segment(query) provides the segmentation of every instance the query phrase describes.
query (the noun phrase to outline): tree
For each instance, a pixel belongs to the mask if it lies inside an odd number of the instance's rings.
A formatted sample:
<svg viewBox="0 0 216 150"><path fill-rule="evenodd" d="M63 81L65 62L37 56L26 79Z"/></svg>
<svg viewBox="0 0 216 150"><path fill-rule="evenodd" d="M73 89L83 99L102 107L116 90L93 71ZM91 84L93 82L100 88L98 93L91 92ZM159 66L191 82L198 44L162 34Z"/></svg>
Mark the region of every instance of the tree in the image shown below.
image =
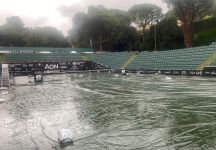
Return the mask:
<svg viewBox="0 0 216 150"><path fill-rule="evenodd" d="M102 51L103 49L103 42L105 37L111 32L112 26L114 26L115 22L115 20L113 20L112 16L107 12L106 8L100 6L98 7L90 6L88 10L88 18L87 20L89 28L89 32L91 37L96 37L98 39L99 43L99 51Z"/></svg>
<svg viewBox="0 0 216 150"><path fill-rule="evenodd" d="M128 11L131 16L132 22L138 27L142 29L143 41L144 43L144 39L145 33L147 27L155 22L160 18L161 18L162 14L162 9L156 5L150 4L138 4L140 5L135 5L131 8Z"/></svg>
<svg viewBox="0 0 216 150"><path fill-rule="evenodd" d="M75 47L73 46L80 47L89 47L89 37L86 36L89 35L88 30L88 26L86 25L87 15L84 13L78 13L76 14L75 14L72 20L73 20L73 28L69 30L68 35L69 33L68 37L70 41L71 45L71 46Z"/></svg>
<svg viewBox="0 0 216 150"><path fill-rule="evenodd" d="M212 44L210 43L216 41L216 18L211 16L208 17L206 17L201 20L195 22L194 25L194 32L195 30L194 34L193 43L195 46L207 45Z"/></svg>
<svg viewBox="0 0 216 150"><path fill-rule="evenodd" d="M8 27L19 29L23 29L24 28L24 24L22 20L22 19L17 16L13 16L6 18L6 24L4 24Z"/></svg>
<svg viewBox="0 0 216 150"><path fill-rule="evenodd" d="M158 49L165 50L179 48L183 48L184 46L184 42L183 37L181 31L181 29L177 26L176 21L177 23L177 18L174 16L172 12L168 12L160 22L156 25L157 27L157 45ZM151 35L154 35L154 29L152 29L151 32L152 32ZM151 41L154 41L154 39L153 37Z"/></svg>
<svg viewBox="0 0 216 150"><path fill-rule="evenodd" d="M71 40L73 44L74 45L78 47L89 47L90 45L90 41L91 39L92 47L95 49L99 51L105 50L110 51L119 51L128 50L133 48L133 44L137 39L137 35L136 31L133 26L132 28L130 25L130 18L127 12L116 9L109 9L105 8L102 6L91 6L88 8L88 12L87 14L83 13L78 13L74 16L73 21L73 27L69 32Z"/></svg>
<svg viewBox="0 0 216 150"><path fill-rule="evenodd" d="M87 14L79 13L75 15L73 19L74 25L73 30L70 31L71 37L73 37L76 42L74 43L80 43L78 44L84 46L89 46L90 41L91 39L94 44L96 49L100 51L102 51L104 47L103 45L105 40L106 36L108 36L111 31L113 27L116 23L112 16L108 10L102 6L91 6L88 8L88 12Z"/></svg>
<svg viewBox="0 0 216 150"><path fill-rule="evenodd" d="M122 51L131 50L135 49L134 44L140 38L137 38L137 33L135 28L130 26L131 23L130 18L130 17L127 12L115 9L111 9L110 12L112 15L116 23L113 27L112 31L110 34L110 36L112 37L108 38L106 45L110 45L110 49L113 51Z"/></svg>
<svg viewBox="0 0 216 150"><path fill-rule="evenodd" d="M179 21L178 23L182 30L184 37L184 42L186 47L192 47L193 31L193 25L194 21L202 17L207 14L209 9L213 4L214 0L162 0L167 3L170 8L175 12L175 14Z"/></svg>
<svg viewBox="0 0 216 150"><path fill-rule="evenodd" d="M0 44L6 46L22 46L24 42L23 39L24 33L25 35L25 30L23 22L20 18L16 16L11 16L13 17L9 17L6 19L6 23L1 26L0 27Z"/></svg>
<svg viewBox="0 0 216 150"><path fill-rule="evenodd" d="M68 46L66 39L63 35L62 32L58 31L57 29L52 27L47 26L45 27L37 27L33 29L29 29L28 28L27 33L24 38L25 44L24 46L31 47L64 47Z"/></svg>
<svg viewBox="0 0 216 150"><path fill-rule="evenodd" d="M216 16L216 0L215 0L212 11L212 14L215 18Z"/></svg>
<svg viewBox="0 0 216 150"><path fill-rule="evenodd" d="M37 27L33 29L27 28L25 26L22 20L22 19L17 16L11 16L13 17L9 17L6 19L6 23L0 26L0 46L4 46L23 47L25 46L30 47L42 47L40 46L47 47L63 47L68 46L66 39L62 33L55 28L51 27Z"/></svg>

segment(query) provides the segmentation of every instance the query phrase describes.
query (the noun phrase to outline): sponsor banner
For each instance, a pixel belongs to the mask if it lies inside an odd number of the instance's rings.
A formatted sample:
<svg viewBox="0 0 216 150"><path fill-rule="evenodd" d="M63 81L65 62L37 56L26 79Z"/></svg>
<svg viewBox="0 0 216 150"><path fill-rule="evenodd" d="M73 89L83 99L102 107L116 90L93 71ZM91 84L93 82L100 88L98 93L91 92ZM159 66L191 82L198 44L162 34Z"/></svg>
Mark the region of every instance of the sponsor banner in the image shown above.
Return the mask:
<svg viewBox="0 0 216 150"><path fill-rule="evenodd" d="M34 64L28 64L29 67L34 67Z"/></svg>
<svg viewBox="0 0 216 150"><path fill-rule="evenodd" d="M181 71L172 71L172 74L175 75L180 75L181 73Z"/></svg>
<svg viewBox="0 0 216 150"><path fill-rule="evenodd" d="M59 73L61 71L59 70L48 70L43 72L46 74L50 74Z"/></svg>
<svg viewBox="0 0 216 150"><path fill-rule="evenodd" d="M34 67L40 67L38 68L43 67L44 67L44 63L36 63L35 62Z"/></svg>
<svg viewBox="0 0 216 150"><path fill-rule="evenodd" d="M94 70L95 68L92 62L42 62L38 63L25 63L17 64L19 63L9 64L9 70L11 75L15 75L19 74L19 75L23 73L23 74L27 75L26 74L32 75L30 74L35 74L35 72L53 73L57 73L61 71L61 72L74 71L90 70Z"/></svg>
<svg viewBox="0 0 216 150"><path fill-rule="evenodd" d="M24 68L27 68L28 66L28 64L22 64L23 69Z"/></svg>
<svg viewBox="0 0 216 150"><path fill-rule="evenodd" d="M67 63L65 62L60 62L59 65L62 66L67 65Z"/></svg>
<svg viewBox="0 0 216 150"><path fill-rule="evenodd" d="M67 70L68 66L59 66L60 69L64 69Z"/></svg>
<svg viewBox="0 0 216 150"><path fill-rule="evenodd" d="M202 74L202 71L189 71L188 70L187 75L191 76L189 75L194 76L202 76L203 72Z"/></svg>
<svg viewBox="0 0 216 150"><path fill-rule="evenodd" d="M50 70L59 70L59 64L57 63L46 63L44 67L44 69L45 71Z"/></svg>
<svg viewBox="0 0 216 150"><path fill-rule="evenodd" d="M35 75L39 75L43 74L43 71L35 71L34 73Z"/></svg>
<svg viewBox="0 0 216 150"><path fill-rule="evenodd" d="M182 71L181 74L183 75L187 75L187 71Z"/></svg>
<svg viewBox="0 0 216 150"><path fill-rule="evenodd" d="M213 67L208 67L204 68L203 72L203 76L216 76L216 67L212 66Z"/></svg>
<svg viewBox="0 0 216 150"><path fill-rule="evenodd" d="M161 71L162 74L166 74L169 75L173 73L170 71Z"/></svg>
<svg viewBox="0 0 216 150"><path fill-rule="evenodd" d="M9 64L9 68L15 68L15 64Z"/></svg>

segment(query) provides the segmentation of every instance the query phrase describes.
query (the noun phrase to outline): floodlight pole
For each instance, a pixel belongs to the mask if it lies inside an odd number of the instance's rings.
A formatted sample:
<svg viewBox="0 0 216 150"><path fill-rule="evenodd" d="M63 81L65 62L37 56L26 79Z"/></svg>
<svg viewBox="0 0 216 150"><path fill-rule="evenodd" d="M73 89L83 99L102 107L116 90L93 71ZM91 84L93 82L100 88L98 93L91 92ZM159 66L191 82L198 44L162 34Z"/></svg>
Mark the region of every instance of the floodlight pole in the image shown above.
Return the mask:
<svg viewBox="0 0 216 150"><path fill-rule="evenodd" d="M157 49L157 34L156 23L154 28L155 30L155 38L154 36L155 42L155 52Z"/></svg>
<svg viewBox="0 0 216 150"><path fill-rule="evenodd" d="M157 49L157 24L159 20L156 20L154 26L154 30L155 34L154 32L155 45L155 52Z"/></svg>
<svg viewBox="0 0 216 150"><path fill-rule="evenodd" d="M92 39L89 39L90 45L92 50L93 50L93 46Z"/></svg>

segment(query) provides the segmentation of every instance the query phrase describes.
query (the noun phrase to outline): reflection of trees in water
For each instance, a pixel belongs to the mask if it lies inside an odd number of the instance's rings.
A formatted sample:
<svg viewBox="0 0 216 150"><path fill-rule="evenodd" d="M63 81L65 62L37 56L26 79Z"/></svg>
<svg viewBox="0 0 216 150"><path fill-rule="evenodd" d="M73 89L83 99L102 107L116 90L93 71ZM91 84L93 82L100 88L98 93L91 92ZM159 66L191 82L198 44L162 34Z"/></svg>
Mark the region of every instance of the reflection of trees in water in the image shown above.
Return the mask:
<svg viewBox="0 0 216 150"><path fill-rule="evenodd" d="M81 114L83 114L83 118L89 120L95 127L96 128L101 128L111 126L117 122L125 121L126 120L130 120L134 118L138 112L137 111L137 104L133 99L133 92L129 93L125 87L122 86L126 84L123 84L120 80L116 81L110 78L103 78L103 77L99 79L98 78L94 76L94 81L92 81L92 86L89 85L88 82L79 83L80 86L90 90L92 90L92 92L80 91L80 95L84 96L83 97L82 106L83 107L80 113ZM116 89L115 86L119 86ZM131 96L127 95L131 94Z"/></svg>
<svg viewBox="0 0 216 150"><path fill-rule="evenodd" d="M49 111L54 110L58 111L59 109L63 110L62 106L66 103L71 101L75 96L76 98L76 94L73 90L73 87L69 87L60 81L51 81L54 83L46 85L48 84L46 84L42 86L41 85L35 86L21 86L17 88L15 92L16 93L16 98L8 103L10 114L12 114L17 120L24 121L32 117L31 115L32 111ZM60 83L57 86L56 83Z"/></svg>
<svg viewBox="0 0 216 150"><path fill-rule="evenodd" d="M80 91L80 95L82 95L82 97L79 101L81 108L79 114L82 114L81 120L87 120L97 131L104 130L102 129L108 130L109 133L107 133L100 136L104 137L101 142L110 147L116 146L120 149L126 149L122 147L124 146L134 148L138 147L151 148L151 142L155 142L158 137L160 138L161 134L159 127L165 125L166 119L169 115L166 109L167 109L165 105L163 105L166 100L162 94L158 92L157 95L152 96L152 92L155 88L154 84L151 87L149 82L143 86L142 78L139 78L139 82L133 77L123 77L119 76L121 77L115 78L111 77L107 79L106 78L94 79L91 85L86 81L80 82L79 86L84 89Z"/></svg>
<svg viewBox="0 0 216 150"><path fill-rule="evenodd" d="M138 112L137 111L137 104L127 99L123 100L122 96L115 96L112 98L107 98L100 95L90 95L92 96L84 97L86 100L85 105L83 110L84 115L88 116L91 120L96 128L100 128L107 127L111 125L116 122L122 122L120 121L130 120L134 118Z"/></svg>
<svg viewBox="0 0 216 150"><path fill-rule="evenodd" d="M169 128L168 133L169 136L167 145L177 145L173 148L180 149L191 149L195 148L198 149L202 149L215 148L214 145L215 138L216 134L215 121L216 115L215 106L212 106L216 104L215 103L215 98L195 97L191 97L193 98L187 98L177 99L178 103L178 106L175 101L174 104L169 105L169 109L171 114L172 114L172 120L171 124L172 128Z"/></svg>
<svg viewBox="0 0 216 150"><path fill-rule="evenodd" d="M80 95L83 95L83 100L81 105L83 106L81 114L83 114L83 118L91 120L96 128L101 128L115 125L117 123L118 125L122 123L124 124L127 123L127 126L131 128L141 129L147 126L158 126L164 122L163 117L167 115L161 112L165 109L157 105L158 101L153 101L154 97L152 97L148 100L139 88L146 88L152 91L149 86L143 87L142 82L142 78L139 79L140 83L135 80L131 80L131 79L127 80L127 77L119 77L118 79L111 77L107 78L103 78L97 79L92 82L92 86L89 85L88 82L78 83L82 87L91 90L91 92L81 91ZM144 105L143 110L139 110L139 105Z"/></svg>
<svg viewBox="0 0 216 150"><path fill-rule="evenodd" d="M76 97L76 93L73 90L73 86L68 86L68 84L64 84L68 80L61 81L60 79L55 81L50 81L50 84L44 83L43 85L27 86L18 86L14 92L17 96L12 100L7 103L7 105L9 112L12 116L14 120L11 122L10 127L13 132L12 136L10 137L11 147L13 147L8 149L38 149L42 147L46 146L46 149L50 149L49 146L49 141L48 139L44 140L46 138L45 136L41 136L42 134L43 128L40 124L41 119L50 120L49 124L54 124L58 118L50 119L52 115L58 114L63 115L62 110L66 111L71 109L70 105L68 106L73 99L73 97ZM68 122L63 120L62 124L68 124ZM37 116L36 112L41 112L41 115ZM49 130L50 125L44 124ZM42 139L44 143L39 143ZM56 130L52 130L50 131L56 132ZM54 112L56 114L51 114ZM59 83L58 85L55 83ZM49 131L48 134L50 136Z"/></svg>
<svg viewBox="0 0 216 150"><path fill-rule="evenodd" d="M24 101L25 102L18 100L20 99L15 98L17 99L15 101L11 101L8 106L9 108L10 114L12 114L18 121L27 120L30 116L30 112L28 104L28 102Z"/></svg>
<svg viewBox="0 0 216 150"><path fill-rule="evenodd" d="M138 148L143 149L203 149L214 148L215 122L215 107L216 105L215 98L195 97L185 97L185 95L179 95L175 93L179 90L172 87L172 91L168 91L159 80L154 80L145 82L141 77L138 82L130 77L124 77L112 78L109 76L101 74L97 76L92 76L91 86L87 75L75 77L73 81L78 83L76 84L66 81L52 81L48 84L45 82L43 86L21 87L15 92L18 94L14 101L8 102L10 113L18 120L25 122L31 117L31 110L49 110L46 112L50 114L50 110L59 110L66 102L70 101L77 105L74 107L78 112L79 118L78 127L83 125L79 122L84 122L96 129L90 129L89 134L94 131L93 137L82 140L77 146L83 149L82 144L86 141L86 147L91 145L90 142L94 143L95 147L103 147L104 145L110 147L116 146L120 149L125 149L120 146L126 146L136 147L138 142ZM70 123L74 122L73 114L68 118ZM100 135L104 130L113 131L106 134ZM49 121L55 122L52 117ZM35 143L33 138L32 143Z"/></svg>

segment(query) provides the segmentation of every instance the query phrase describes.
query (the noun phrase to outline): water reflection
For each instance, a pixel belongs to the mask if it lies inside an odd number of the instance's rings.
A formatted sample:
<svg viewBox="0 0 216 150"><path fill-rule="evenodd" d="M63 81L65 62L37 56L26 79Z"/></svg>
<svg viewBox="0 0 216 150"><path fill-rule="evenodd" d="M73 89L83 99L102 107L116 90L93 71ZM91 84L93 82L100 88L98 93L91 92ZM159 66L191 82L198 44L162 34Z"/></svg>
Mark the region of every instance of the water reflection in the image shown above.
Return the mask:
<svg viewBox="0 0 216 150"><path fill-rule="evenodd" d="M0 115L1 127L0 125L1 136L0 149L6 150L21 149L60 149L57 143L57 130L60 128L68 128L72 130L76 141L74 146L69 148L78 150L93 149L109 149L113 150L118 149L146 149L212 149L216 149L215 138L215 131L216 103L215 94L216 90L214 78L180 77L172 77L172 80L166 80L165 76L155 75L142 75L116 76L112 74L105 74L96 73L92 74L84 74L45 76L44 83L34 86L23 86L17 87L11 94L16 96L10 101L0 104L1 111Z"/></svg>

